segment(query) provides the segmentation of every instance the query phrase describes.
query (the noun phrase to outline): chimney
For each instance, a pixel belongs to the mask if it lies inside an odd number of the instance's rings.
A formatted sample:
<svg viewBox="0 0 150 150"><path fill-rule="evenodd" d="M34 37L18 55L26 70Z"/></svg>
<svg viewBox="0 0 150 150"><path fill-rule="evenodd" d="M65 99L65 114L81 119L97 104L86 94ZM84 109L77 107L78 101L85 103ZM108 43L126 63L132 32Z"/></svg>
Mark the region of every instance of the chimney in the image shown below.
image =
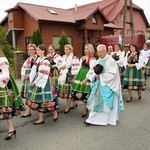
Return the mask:
<svg viewBox="0 0 150 150"><path fill-rule="evenodd" d="M77 3L75 6L75 12L77 12Z"/></svg>

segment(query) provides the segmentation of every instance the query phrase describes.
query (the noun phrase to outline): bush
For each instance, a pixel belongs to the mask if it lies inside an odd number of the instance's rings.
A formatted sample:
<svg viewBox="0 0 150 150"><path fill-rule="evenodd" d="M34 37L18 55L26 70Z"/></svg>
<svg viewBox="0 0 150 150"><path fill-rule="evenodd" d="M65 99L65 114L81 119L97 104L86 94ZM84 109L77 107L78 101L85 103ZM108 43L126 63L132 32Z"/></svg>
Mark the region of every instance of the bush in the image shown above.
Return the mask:
<svg viewBox="0 0 150 150"><path fill-rule="evenodd" d="M66 44L70 44L67 37L67 35L66 34L63 30L60 36L59 43L59 49L61 56L64 52L64 47Z"/></svg>
<svg viewBox="0 0 150 150"><path fill-rule="evenodd" d="M37 29L37 30L33 32L32 39L32 41L31 39L32 43L36 45L37 46L43 43L42 38L42 36L39 29Z"/></svg>
<svg viewBox="0 0 150 150"><path fill-rule="evenodd" d="M0 27L0 46L4 53L9 62L11 71L15 70L14 69L14 62L13 47L9 44L8 44L4 30L4 29L1 25Z"/></svg>

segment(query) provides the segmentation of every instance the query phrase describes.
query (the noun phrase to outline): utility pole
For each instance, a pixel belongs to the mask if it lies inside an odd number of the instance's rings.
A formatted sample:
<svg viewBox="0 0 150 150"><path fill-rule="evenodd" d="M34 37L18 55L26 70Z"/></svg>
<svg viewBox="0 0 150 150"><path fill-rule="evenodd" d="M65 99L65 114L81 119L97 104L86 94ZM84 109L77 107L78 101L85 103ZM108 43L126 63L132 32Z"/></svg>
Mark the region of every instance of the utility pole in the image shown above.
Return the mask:
<svg viewBox="0 0 150 150"><path fill-rule="evenodd" d="M123 9L123 24L122 37L122 48L123 50L125 36L126 34L126 18L127 10L127 6L128 0L125 0L124 6Z"/></svg>
<svg viewBox="0 0 150 150"><path fill-rule="evenodd" d="M134 43L134 29L133 16L133 11L132 0L130 0L130 23L131 37L131 43Z"/></svg>

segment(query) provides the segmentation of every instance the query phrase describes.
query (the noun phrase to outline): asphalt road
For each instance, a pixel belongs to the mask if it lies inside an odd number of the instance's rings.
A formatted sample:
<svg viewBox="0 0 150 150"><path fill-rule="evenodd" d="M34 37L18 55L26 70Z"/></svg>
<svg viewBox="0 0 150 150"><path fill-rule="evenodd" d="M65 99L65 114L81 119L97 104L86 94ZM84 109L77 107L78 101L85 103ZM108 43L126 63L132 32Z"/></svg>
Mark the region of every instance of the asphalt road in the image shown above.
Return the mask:
<svg viewBox="0 0 150 150"><path fill-rule="evenodd" d="M17 133L17 137L15 140L14 136L10 141L4 141L4 138L6 135L7 130L6 121L0 121L0 150L92 150L150 150L150 78L148 78L147 83L147 88L142 94L142 99L140 100L137 99L137 93L133 91L133 101L129 103L126 103L127 95L127 91L125 90L123 91L124 105L125 109L123 113L119 115L119 121L116 126L87 126L83 123L85 119L80 117L83 106L83 102L78 102L78 107L67 114L63 114L65 104L65 100L60 100L61 108L60 107L59 119L55 122L53 122L52 113L45 113L45 124L36 126L32 124L37 118L37 112L32 110L32 116L28 118L14 117L14 122ZM16 80L16 81L20 90L21 84L21 80Z"/></svg>

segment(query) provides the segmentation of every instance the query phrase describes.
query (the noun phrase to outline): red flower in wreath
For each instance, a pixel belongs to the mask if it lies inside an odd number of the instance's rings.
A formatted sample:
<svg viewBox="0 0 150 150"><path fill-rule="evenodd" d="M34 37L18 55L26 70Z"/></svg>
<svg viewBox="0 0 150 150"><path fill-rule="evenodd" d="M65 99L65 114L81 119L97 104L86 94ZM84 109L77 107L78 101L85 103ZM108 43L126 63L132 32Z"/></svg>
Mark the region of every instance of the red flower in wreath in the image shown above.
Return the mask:
<svg viewBox="0 0 150 150"><path fill-rule="evenodd" d="M38 104L34 103L32 103L32 108L35 109L38 107Z"/></svg>

